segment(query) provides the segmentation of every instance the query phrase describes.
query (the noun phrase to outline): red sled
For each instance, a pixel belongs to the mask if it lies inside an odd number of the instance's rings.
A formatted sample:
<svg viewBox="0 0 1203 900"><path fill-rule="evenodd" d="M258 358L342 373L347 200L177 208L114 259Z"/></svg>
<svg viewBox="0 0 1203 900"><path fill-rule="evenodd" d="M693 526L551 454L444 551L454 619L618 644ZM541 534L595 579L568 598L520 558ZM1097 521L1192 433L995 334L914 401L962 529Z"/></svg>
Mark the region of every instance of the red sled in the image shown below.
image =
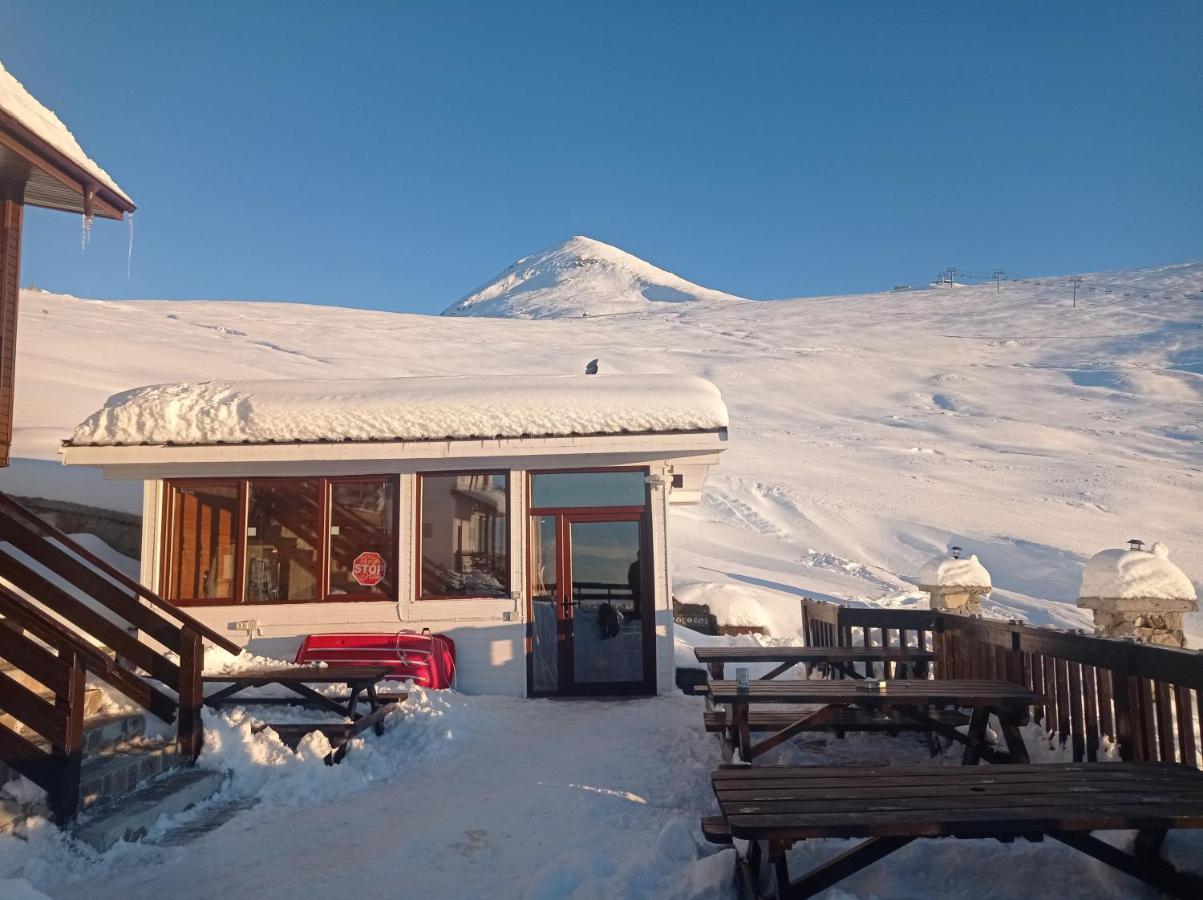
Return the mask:
<svg viewBox="0 0 1203 900"><path fill-rule="evenodd" d="M418 686L436 689L446 689L454 686L456 666L454 641L448 637L423 629L422 633L406 631L389 634L344 633L340 634L313 634L305 637L295 659L296 663L324 662L331 665L354 666L387 666L391 670L386 680L412 680Z"/></svg>

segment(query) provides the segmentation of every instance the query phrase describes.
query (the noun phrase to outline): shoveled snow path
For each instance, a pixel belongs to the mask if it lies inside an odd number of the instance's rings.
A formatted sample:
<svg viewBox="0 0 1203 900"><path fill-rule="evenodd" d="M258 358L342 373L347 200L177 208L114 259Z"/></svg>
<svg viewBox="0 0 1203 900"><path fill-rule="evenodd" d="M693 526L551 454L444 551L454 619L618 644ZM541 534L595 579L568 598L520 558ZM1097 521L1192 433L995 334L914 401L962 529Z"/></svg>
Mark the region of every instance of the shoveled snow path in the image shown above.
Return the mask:
<svg viewBox="0 0 1203 900"><path fill-rule="evenodd" d="M89 898L127 900L131 896L234 897L329 896L559 897L586 883L611 896L626 895L631 877L659 896L716 896L711 888L727 883L731 860L707 859L694 864L709 873L693 889L684 889L679 868L700 853L693 838L699 813L713 804L707 778L717 759L715 740L700 729L701 701L686 698L616 701L519 701L502 698L472 698L473 722L449 728L465 736L429 746L431 722L404 720L378 741L401 744L400 760L412 736L415 751L395 777L317 806L254 808L186 846L186 852L150 870L122 868L88 883ZM78 897L78 883L49 891L55 897ZM371 738L346 759L353 766L355 753L371 752ZM657 861L657 841L668 858Z"/></svg>

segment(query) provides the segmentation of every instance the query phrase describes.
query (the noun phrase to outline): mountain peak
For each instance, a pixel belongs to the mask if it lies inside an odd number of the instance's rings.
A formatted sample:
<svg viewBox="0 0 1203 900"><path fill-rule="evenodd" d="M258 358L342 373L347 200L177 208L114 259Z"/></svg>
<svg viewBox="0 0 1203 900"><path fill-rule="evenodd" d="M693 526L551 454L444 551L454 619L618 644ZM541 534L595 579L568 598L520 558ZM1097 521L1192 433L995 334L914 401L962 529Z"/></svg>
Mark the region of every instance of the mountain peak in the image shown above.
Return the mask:
<svg viewBox="0 0 1203 900"><path fill-rule="evenodd" d="M566 240L517 261L495 277L445 310L442 315L526 318L556 318L607 315L646 311L656 304L696 301L726 301L741 299L694 284L617 247L584 235L574 235Z"/></svg>

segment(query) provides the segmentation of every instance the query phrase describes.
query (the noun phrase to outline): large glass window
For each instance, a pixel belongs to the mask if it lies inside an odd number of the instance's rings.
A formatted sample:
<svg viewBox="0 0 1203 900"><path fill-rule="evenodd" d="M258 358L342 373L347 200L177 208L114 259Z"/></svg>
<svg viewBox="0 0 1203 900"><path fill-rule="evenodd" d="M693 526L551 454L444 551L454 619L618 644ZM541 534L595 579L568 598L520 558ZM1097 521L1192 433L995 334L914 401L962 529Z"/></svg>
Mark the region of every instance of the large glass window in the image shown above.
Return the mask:
<svg viewBox="0 0 1203 900"><path fill-rule="evenodd" d="M395 595L397 582L396 551L396 500L395 481L391 479L335 481L330 482L328 570L329 594L371 597L391 597Z"/></svg>
<svg viewBox="0 0 1203 900"><path fill-rule="evenodd" d="M319 482L315 480L279 481L252 481L248 483L244 596L247 603L288 603L315 600L318 594L318 549L321 545L319 528L322 517L319 502Z"/></svg>
<svg viewBox="0 0 1203 900"><path fill-rule="evenodd" d="M421 480L421 567L420 594L421 598L444 597L500 597L509 595L508 477L504 472L443 475L422 475Z"/></svg>
<svg viewBox="0 0 1203 900"><path fill-rule="evenodd" d="M171 496L170 513L172 523L168 553L168 594L173 599L191 601L232 599L235 593L235 584L239 487L237 483L211 483L201 486L180 485L174 488Z"/></svg>
<svg viewBox="0 0 1203 900"><path fill-rule="evenodd" d="M591 507L643 507L646 502L645 474L641 469L591 472L553 472L532 474L531 503L532 508L545 509Z"/></svg>

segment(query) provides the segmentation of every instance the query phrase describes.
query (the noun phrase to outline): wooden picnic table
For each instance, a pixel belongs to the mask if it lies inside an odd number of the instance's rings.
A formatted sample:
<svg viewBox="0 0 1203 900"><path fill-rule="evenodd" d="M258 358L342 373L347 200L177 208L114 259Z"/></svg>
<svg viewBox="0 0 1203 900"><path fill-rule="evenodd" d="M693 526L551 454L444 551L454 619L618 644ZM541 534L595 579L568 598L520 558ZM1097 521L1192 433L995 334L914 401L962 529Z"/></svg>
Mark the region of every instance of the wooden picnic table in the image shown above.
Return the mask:
<svg viewBox="0 0 1203 900"><path fill-rule="evenodd" d="M969 766L983 759L993 763L1008 760L987 745L986 732L991 713L998 716L1009 752L1009 761L1026 763L1030 760L1018 727L1027 721L1029 707L1042 699L1028 688L1010 682L986 680L911 679L886 681L810 680L756 680L741 688L736 681L714 681L707 686L712 703L731 707L730 728L742 762L747 763L844 708L853 706L865 709L888 709L925 725L930 731L966 745L962 762ZM749 707L754 704L820 704L820 709L802 713L791 723L753 746L749 724ZM947 706L972 708L967 735L929 713L928 708Z"/></svg>
<svg viewBox="0 0 1203 900"><path fill-rule="evenodd" d="M740 862L742 883L754 886L763 856L760 841L766 843L768 860L775 867L778 899L810 897L920 837L1023 839L1039 841L1048 836L1178 897L1203 897L1203 879L1178 873L1158 857L1168 828L1203 828L1203 772L1186 766L1162 763L1084 763L1076 764L1006 765L978 768L928 766L882 767L728 767L715 772L711 778L723 818L702 820L707 839L722 842L734 837L752 842ZM785 852L797 841L820 838L864 838L868 839L791 882ZM1135 856L1090 835L1094 830L1138 830Z"/></svg>
<svg viewBox="0 0 1203 900"><path fill-rule="evenodd" d="M919 668L935 660L935 654L924 649L905 647L807 647L801 646L755 647L727 647L696 647L694 651L696 660L707 665L711 678L722 681L726 663L750 662L779 664L758 680L771 680L800 664L809 666L828 665L854 679L862 679L866 677L854 669L856 662L904 665L910 665L915 673L919 673Z"/></svg>
<svg viewBox="0 0 1203 900"><path fill-rule="evenodd" d="M304 736L314 731L320 731L330 740L332 748L325 761L331 765L341 761L351 740L371 726L379 736L384 734L383 719L407 698L405 694L393 695L383 704L375 688L375 684L393 671L389 666L326 666L322 667L294 667L270 670L253 670L225 674L203 675L202 682L208 684L223 683L229 685L205 697L205 704L216 709L233 701L245 689L279 684L296 694L300 699L284 698L283 702L315 707L352 719L351 724L297 723L265 723L253 729L257 731L269 728L275 731L284 743L295 750ZM313 684L344 684L350 689L346 701L325 696L308 685ZM240 703L272 705L281 702L281 698L248 698L241 698ZM369 706L369 713L361 714L358 710L361 694Z"/></svg>
<svg viewBox="0 0 1203 900"><path fill-rule="evenodd" d="M229 685L205 697L205 705L216 708L233 701L241 692L250 688L277 685L285 687L301 698L304 704L329 711L356 720L361 716L357 709L361 694L368 703L372 713L380 706L374 685L393 671L387 666L327 666L322 667L295 667L266 670L250 670L225 674L202 675L202 682L206 684L225 683ZM308 686L314 684L344 684L348 685L351 694L344 703L324 695ZM240 703L258 703L276 698L241 698Z"/></svg>

